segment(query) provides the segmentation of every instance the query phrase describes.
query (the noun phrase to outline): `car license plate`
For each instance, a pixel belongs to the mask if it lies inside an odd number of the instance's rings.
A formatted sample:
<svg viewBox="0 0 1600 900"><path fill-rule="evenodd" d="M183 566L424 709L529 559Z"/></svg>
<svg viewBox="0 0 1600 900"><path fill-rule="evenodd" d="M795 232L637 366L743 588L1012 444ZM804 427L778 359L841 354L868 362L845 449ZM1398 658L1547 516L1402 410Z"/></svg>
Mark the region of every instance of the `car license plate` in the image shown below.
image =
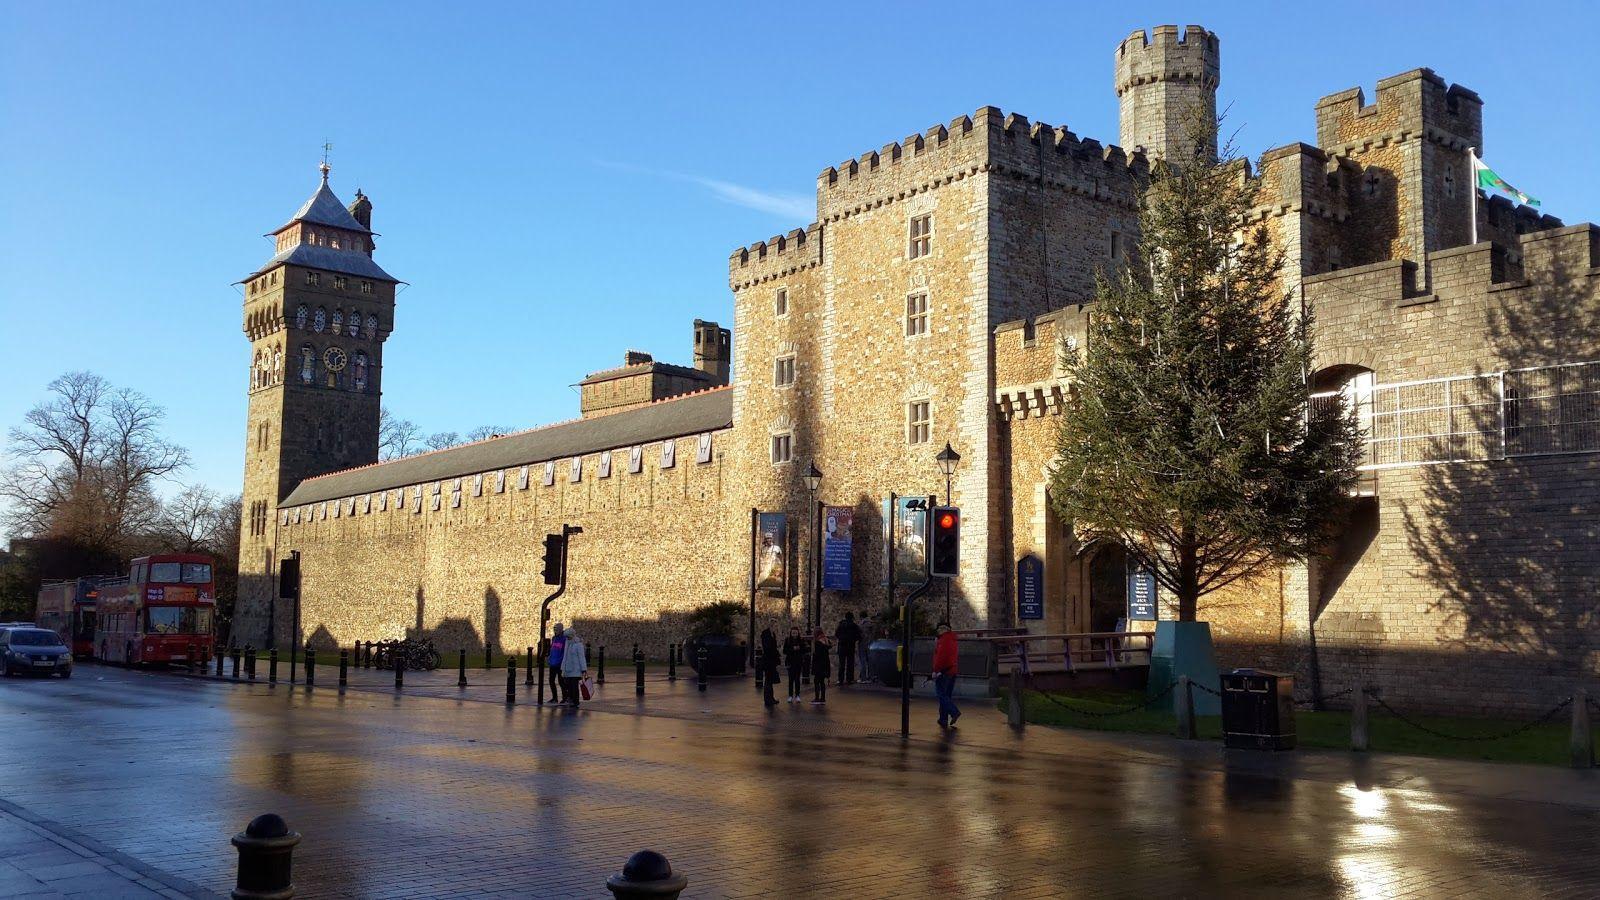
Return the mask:
<svg viewBox="0 0 1600 900"><path fill-rule="evenodd" d="M54 662L50 660L36 660L31 664L36 667L54 667Z"/></svg>
<svg viewBox="0 0 1600 900"><path fill-rule="evenodd" d="M174 655L170 657L170 661L186 661L187 657L181 654L179 655Z"/></svg>

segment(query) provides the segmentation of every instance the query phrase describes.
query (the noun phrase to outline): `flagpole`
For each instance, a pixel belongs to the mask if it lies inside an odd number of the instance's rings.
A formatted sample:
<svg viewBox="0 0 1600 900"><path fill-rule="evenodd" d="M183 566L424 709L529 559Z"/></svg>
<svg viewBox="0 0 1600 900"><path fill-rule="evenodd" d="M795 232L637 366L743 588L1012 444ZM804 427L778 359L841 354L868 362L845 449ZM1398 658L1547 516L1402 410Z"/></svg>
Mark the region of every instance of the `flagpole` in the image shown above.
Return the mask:
<svg viewBox="0 0 1600 900"><path fill-rule="evenodd" d="M1478 181L1476 149L1472 146L1469 150L1469 175L1468 186L1471 200L1470 225L1470 236L1469 245L1475 245L1478 241L1477 210L1477 185Z"/></svg>

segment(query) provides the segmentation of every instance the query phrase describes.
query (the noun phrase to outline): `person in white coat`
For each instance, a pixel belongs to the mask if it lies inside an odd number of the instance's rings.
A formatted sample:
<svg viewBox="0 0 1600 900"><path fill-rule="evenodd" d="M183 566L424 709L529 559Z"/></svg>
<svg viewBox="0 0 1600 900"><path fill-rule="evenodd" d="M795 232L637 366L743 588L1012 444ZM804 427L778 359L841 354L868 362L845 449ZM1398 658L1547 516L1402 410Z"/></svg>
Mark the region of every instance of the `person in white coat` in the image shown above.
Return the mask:
<svg viewBox="0 0 1600 900"><path fill-rule="evenodd" d="M569 706L578 707L580 703L580 693L579 682L587 673L586 646L574 627L567 628L565 635L566 640L561 665L562 686L566 702Z"/></svg>

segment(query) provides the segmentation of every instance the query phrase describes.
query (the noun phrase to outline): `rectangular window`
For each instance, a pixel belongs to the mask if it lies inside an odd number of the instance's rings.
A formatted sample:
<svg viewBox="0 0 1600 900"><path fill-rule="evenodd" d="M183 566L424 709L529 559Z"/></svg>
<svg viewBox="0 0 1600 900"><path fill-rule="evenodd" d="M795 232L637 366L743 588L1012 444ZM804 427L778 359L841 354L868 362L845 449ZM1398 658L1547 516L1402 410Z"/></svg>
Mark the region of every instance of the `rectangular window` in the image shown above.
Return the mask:
<svg viewBox="0 0 1600 900"><path fill-rule="evenodd" d="M347 279L343 276L335 275L333 285L336 290L345 290L347 283Z"/></svg>
<svg viewBox="0 0 1600 900"><path fill-rule="evenodd" d="M1113 231L1110 236L1109 249L1110 258L1114 261L1120 261L1122 257L1121 237L1120 233Z"/></svg>
<svg viewBox="0 0 1600 900"><path fill-rule="evenodd" d="M793 385L795 380L795 356L786 356L775 359L774 370L774 387L788 387Z"/></svg>
<svg viewBox="0 0 1600 900"><path fill-rule="evenodd" d="M925 214L911 218L909 226L909 240L908 257L914 259L928 255L931 251L932 221L932 214Z"/></svg>
<svg viewBox="0 0 1600 900"><path fill-rule="evenodd" d="M919 292L907 296L906 307L905 332L907 336L917 336L927 334L929 329L928 310L928 298L926 292Z"/></svg>
<svg viewBox="0 0 1600 900"><path fill-rule="evenodd" d="M788 433L771 435L771 460L773 464L789 463L792 459L792 435Z"/></svg>
<svg viewBox="0 0 1600 900"><path fill-rule="evenodd" d="M360 284L360 289L363 294L369 294L373 293L373 282L364 280Z"/></svg>
<svg viewBox="0 0 1600 900"><path fill-rule="evenodd" d="M920 444L930 441L931 423L930 401L924 400L909 402L907 409L907 440L909 444Z"/></svg>
<svg viewBox="0 0 1600 900"><path fill-rule="evenodd" d="M312 286L316 286L320 285L320 273L314 272L306 272L306 284Z"/></svg>
<svg viewBox="0 0 1600 900"><path fill-rule="evenodd" d="M789 310L788 303L787 288L781 288L776 291L774 302L775 315L781 317L787 315Z"/></svg>

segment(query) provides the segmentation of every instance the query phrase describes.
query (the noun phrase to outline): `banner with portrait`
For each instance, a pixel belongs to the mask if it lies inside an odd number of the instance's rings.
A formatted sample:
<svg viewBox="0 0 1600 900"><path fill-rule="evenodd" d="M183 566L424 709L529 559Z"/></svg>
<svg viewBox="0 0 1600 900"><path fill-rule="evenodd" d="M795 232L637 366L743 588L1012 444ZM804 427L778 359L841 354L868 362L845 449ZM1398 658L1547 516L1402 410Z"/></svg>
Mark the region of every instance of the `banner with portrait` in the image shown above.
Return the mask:
<svg viewBox="0 0 1600 900"><path fill-rule="evenodd" d="M757 517L757 532L754 565L757 589L781 596L787 594L788 577L787 562L787 515L783 513L759 513Z"/></svg>
<svg viewBox="0 0 1600 900"><path fill-rule="evenodd" d="M847 592L852 589L853 549L853 508L845 506L832 506L824 508L824 524L822 554L822 589Z"/></svg>
<svg viewBox="0 0 1600 900"><path fill-rule="evenodd" d="M926 496L899 496L891 512L889 499L883 500L884 541L887 548L890 542L890 522L893 521L892 538L896 586L916 586L927 580L927 514L924 508L912 508L913 503L921 507L926 505ZM888 564L886 559L883 573L883 584L888 585Z"/></svg>

